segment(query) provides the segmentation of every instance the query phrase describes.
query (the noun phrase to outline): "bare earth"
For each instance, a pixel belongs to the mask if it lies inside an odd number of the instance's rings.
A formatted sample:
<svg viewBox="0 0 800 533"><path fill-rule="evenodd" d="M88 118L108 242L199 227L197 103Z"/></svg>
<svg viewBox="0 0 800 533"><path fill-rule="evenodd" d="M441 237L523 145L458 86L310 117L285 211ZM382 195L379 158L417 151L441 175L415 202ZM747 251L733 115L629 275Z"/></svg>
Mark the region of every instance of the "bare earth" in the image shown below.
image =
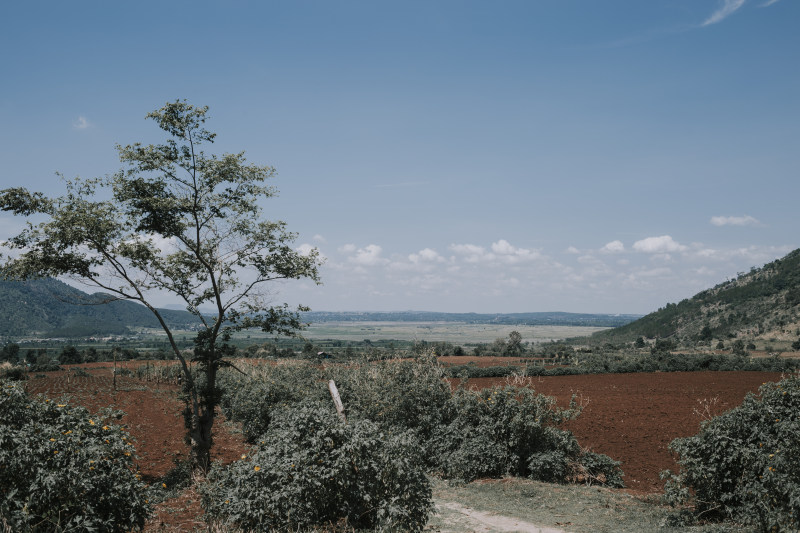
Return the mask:
<svg viewBox="0 0 800 533"><path fill-rule="evenodd" d="M574 392L585 405L583 414L568 425L582 445L622 461L627 490L639 493L658 492L664 486L658 475L661 470L677 468L667 446L673 438L695 434L703 418L699 412L716 415L739 404L747 393L756 391L763 382L779 380L780 374L755 372L696 372L684 373L619 374L530 378L529 384L539 392L556 397L561 405L566 405ZM121 419L137 442L138 464L144 478L154 481L169 471L176 460L188 457L188 447L183 443L184 428L176 386L168 384L145 384L131 378L117 377L117 391L113 390L110 363L80 365L90 373L91 377L78 377L62 371L31 378L27 384L28 391L55 397L69 394L74 402L95 410L108 406L125 411L126 415ZM159 505L156 516L148 522L146 531L188 531L203 527L202 512L197 495L190 490ZM464 508L453 502L437 502L442 512L452 517L453 531L552 531L510 518ZM221 417L215 431L214 459L228 463L237 459L248 450L239 433L231 431ZM470 379L469 386L482 387L506 383L503 378Z"/></svg>

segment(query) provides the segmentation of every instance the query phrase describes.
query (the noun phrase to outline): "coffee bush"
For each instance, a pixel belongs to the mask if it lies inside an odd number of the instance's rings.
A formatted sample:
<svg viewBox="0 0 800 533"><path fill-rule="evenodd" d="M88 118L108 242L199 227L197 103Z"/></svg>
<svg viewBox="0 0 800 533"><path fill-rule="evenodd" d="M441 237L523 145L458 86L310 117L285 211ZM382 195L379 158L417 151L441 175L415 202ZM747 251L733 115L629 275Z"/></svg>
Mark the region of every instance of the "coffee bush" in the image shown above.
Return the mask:
<svg viewBox="0 0 800 533"><path fill-rule="evenodd" d="M267 432L259 438L253 453L229 466L215 465L202 489L203 503L209 520L226 527L234 526L247 530L305 530L313 527L346 523L347 527L410 531L421 531L432 509L431 490L415 440L405 433L387 433L370 421L360 420L343 423L329 404L310 400L304 400L291 405L274 409Z"/></svg>
<svg viewBox="0 0 800 533"><path fill-rule="evenodd" d="M776 383L766 383L760 388L759 395L749 394L740 406L704 422L698 435L674 440L669 447L678 455L679 474L664 472L661 476L668 479L665 489L666 500L675 505L690 504L695 516L702 519L729 519L757 526L763 531L797 531L800 527L800 378L795 374Z"/></svg>
<svg viewBox="0 0 800 533"><path fill-rule="evenodd" d="M579 414L580 410L574 403L567 409L558 409L554 398L538 394L531 388L508 386L475 390L457 389L448 405L448 423L437 430L432 439L432 454L443 477L467 482L482 477L498 477L504 475L522 476L548 482L566 482L571 481L604 483L610 486L622 486L619 463L607 457L582 451L573 434L558 427Z"/></svg>
<svg viewBox="0 0 800 533"><path fill-rule="evenodd" d="M104 417L90 414L86 409L42 398L30 398L17 383L0 382L0 501L0 524L14 531L51 532L128 531L142 528L149 511L144 485L133 467L134 448L129 436L119 427L108 422Z"/></svg>

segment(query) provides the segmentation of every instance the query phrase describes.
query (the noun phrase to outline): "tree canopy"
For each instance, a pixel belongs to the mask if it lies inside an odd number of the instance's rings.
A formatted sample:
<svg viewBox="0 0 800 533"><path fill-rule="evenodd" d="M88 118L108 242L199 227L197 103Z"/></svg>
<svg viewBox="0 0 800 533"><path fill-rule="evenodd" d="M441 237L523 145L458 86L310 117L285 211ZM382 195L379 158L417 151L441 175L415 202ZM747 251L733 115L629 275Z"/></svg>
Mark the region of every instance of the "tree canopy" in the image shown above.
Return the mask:
<svg viewBox="0 0 800 533"><path fill-rule="evenodd" d="M271 333L292 335L303 327L299 313L307 308L290 309L287 304L272 305L269 287L278 280L307 278L319 284L319 256L316 249L303 253L291 247L297 235L288 231L284 222L263 219L262 201L277 194L266 182L275 175L275 168L248 163L244 153L209 155L202 148L214 141L215 135L204 128L208 108L178 100L148 114L168 136L163 144L140 144L116 145L124 169L112 175L93 179L65 179L66 194L55 198L19 187L0 190L0 209L17 215L45 217L43 222L31 224L7 243L19 254L5 259L1 271L6 279L58 277L76 279L109 294L108 300L123 299L142 303L157 317L183 367L188 395L187 418L195 463L206 470L216 401L216 371L227 364L224 356L232 352L226 343L233 331L256 327ZM202 379L194 380L186 359L174 341L170 327L152 303L152 294L165 291L179 298L202 323L192 358L198 365ZM210 307L216 311L210 318L199 310Z"/></svg>

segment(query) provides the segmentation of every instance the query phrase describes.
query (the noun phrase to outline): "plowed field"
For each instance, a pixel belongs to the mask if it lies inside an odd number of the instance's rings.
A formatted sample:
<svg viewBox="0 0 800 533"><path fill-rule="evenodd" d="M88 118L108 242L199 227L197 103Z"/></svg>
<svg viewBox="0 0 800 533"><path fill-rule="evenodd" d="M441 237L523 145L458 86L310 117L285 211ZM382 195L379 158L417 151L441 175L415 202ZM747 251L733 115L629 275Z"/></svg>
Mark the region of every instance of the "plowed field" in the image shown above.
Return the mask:
<svg viewBox="0 0 800 533"><path fill-rule="evenodd" d="M627 489L641 493L660 491L663 485L658 475L662 469L677 467L666 445L674 438L695 434L704 416L718 414L740 404L747 392L755 392L762 383L779 379L780 374L755 372L696 372L686 373L619 374L528 378L528 385L541 393L556 397L560 405L566 406L574 393L585 406L582 415L566 427L576 434L581 445L621 461ZM77 403L94 410L104 407L121 408L126 414L121 421L136 439L139 467L146 478L157 479L174 466L174 460L188 457L188 448L183 442L184 430L177 385L145 383L129 377L118 377L114 392L110 363L80 365L91 375L83 378L66 371L48 373L41 377L32 377L27 386L29 391L55 397L67 394ZM187 491L180 498L160 504L157 516L148 525L148 531L187 530L202 526L201 510L195 494ZM228 430L221 418L216 427L214 458L227 463L236 459L247 450L239 434ZM506 384L504 378L482 378L468 381L471 388Z"/></svg>
<svg viewBox="0 0 800 533"><path fill-rule="evenodd" d="M756 392L762 382L780 380L780 374L759 372L679 372L667 373L612 374L529 378L529 383L537 392L556 397L560 406L567 406L573 393L586 405L582 414L566 426L576 435L581 445L621 461L626 487L637 492L661 491L663 483L659 478L659 471L666 469L675 470L677 466L666 446L675 438L696 434L704 416L719 414L740 404L748 392ZM468 386L480 388L505 384L504 378L479 378L468 381Z"/></svg>

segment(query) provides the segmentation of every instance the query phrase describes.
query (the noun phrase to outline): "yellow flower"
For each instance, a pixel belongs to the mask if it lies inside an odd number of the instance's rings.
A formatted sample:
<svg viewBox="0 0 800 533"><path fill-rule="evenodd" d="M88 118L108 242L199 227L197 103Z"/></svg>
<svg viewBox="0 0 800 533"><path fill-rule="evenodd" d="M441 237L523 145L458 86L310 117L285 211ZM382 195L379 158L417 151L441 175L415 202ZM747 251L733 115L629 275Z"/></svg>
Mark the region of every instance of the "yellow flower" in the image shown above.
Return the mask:
<svg viewBox="0 0 800 533"><path fill-rule="evenodd" d="M109 426L105 425L101 428L104 430L108 430L109 428Z"/></svg>
<svg viewBox="0 0 800 533"><path fill-rule="evenodd" d="M53 442L57 439L53 438L48 439L52 442Z"/></svg>
<svg viewBox="0 0 800 533"><path fill-rule="evenodd" d="M56 450L52 453L57 454L59 453L58 450Z"/></svg>
<svg viewBox="0 0 800 533"><path fill-rule="evenodd" d="M167 488L167 485L164 483L162 483L162 487L165 488Z"/></svg>
<svg viewBox="0 0 800 533"><path fill-rule="evenodd" d="M91 425L95 425L95 422L91 419L89 419L90 426Z"/></svg>
<svg viewBox="0 0 800 533"><path fill-rule="evenodd" d="M66 404L57 404L57 407L66 407Z"/></svg>
<svg viewBox="0 0 800 533"><path fill-rule="evenodd" d="M254 471L258 472L259 470L260 472L260 466L256 465L255 467L254 465Z"/></svg>
<svg viewBox="0 0 800 533"><path fill-rule="evenodd" d="M247 457L246 454L242 454L241 457L241 459L245 459Z"/></svg>

